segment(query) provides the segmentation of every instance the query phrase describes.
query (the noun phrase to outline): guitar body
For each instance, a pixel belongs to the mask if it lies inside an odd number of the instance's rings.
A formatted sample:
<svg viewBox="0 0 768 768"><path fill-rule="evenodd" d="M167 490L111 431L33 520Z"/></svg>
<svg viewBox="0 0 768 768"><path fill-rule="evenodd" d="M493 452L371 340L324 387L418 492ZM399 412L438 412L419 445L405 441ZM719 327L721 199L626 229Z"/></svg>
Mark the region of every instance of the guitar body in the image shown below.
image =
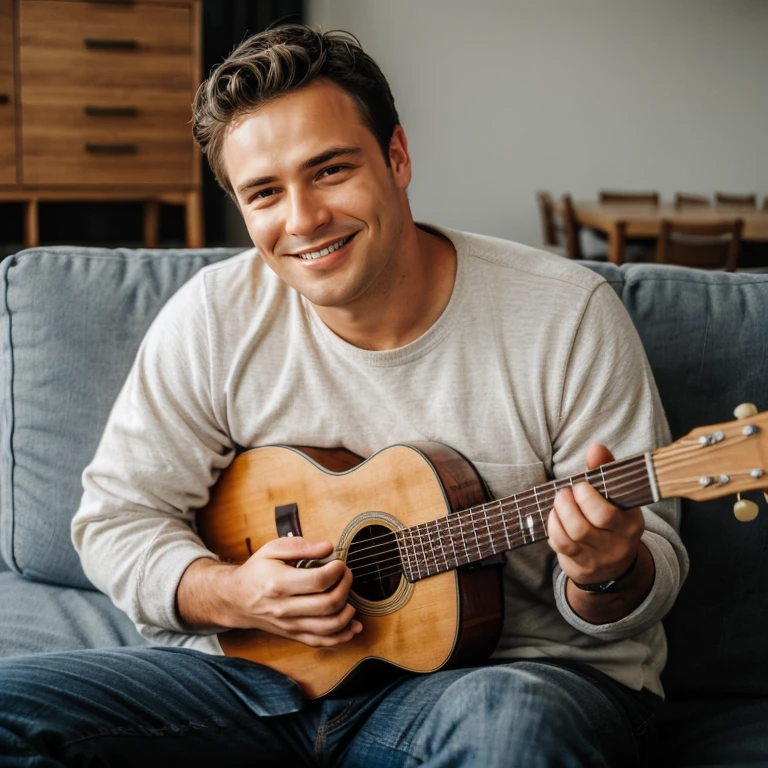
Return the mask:
<svg viewBox="0 0 768 768"><path fill-rule="evenodd" d="M213 489L210 504L197 514L197 528L206 545L224 560L241 563L265 543L283 535L303 535L306 539L334 541L340 557L359 563L361 555L369 558L370 567L360 571L374 576L354 578L350 596L364 630L348 643L332 648L312 648L302 643L255 630L232 630L218 635L225 655L240 657L271 667L295 680L309 698L316 698L343 687L359 685L382 662L417 674L481 662L493 651L502 627L503 605L500 561L444 572L410 583L396 563L392 569L394 545L380 564L369 554L381 541L394 540L392 531L437 519L487 500L484 485L471 464L455 451L436 443L393 445L364 461L347 451L274 446L252 449L238 456Z"/></svg>

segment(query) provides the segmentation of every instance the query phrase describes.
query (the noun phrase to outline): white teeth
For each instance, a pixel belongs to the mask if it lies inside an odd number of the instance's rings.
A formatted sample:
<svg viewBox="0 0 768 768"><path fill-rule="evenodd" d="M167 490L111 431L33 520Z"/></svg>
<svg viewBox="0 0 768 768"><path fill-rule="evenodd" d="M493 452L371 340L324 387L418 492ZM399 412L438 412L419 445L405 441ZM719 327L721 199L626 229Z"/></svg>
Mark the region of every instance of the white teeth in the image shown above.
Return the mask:
<svg viewBox="0 0 768 768"><path fill-rule="evenodd" d="M306 260L316 259L324 256L336 250L344 245L351 238L347 237L321 250L302 254L298 254L299 257Z"/></svg>

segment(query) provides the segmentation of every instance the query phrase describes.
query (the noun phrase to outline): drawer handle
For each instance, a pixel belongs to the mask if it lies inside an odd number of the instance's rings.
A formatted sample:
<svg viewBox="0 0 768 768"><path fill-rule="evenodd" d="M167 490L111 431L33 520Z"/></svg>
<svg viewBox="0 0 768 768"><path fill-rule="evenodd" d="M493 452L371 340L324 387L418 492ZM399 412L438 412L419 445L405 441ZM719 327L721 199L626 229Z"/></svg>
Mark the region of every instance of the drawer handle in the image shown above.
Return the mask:
<svg viewBox="0 0 768 768"><path fill-rule="evenodd" d="M108 144L86 143L85 148L86 152L94 154L111 155L132 155L137 154L138 148L136 144Z"/></svg>
<svg viewBox="0 0 768 768"><path fill-rule="evenodd" d="M85 115L99 117L138 117L138 108L129 106L125 107L99 106L87 105L84 108Z"/></svg>
<svg viewBox="0 0 768 768"><path fill-rule="evenodd" d="M2 105L10 103L10 98L8 94L3 93L1 94L0 95L0 105Z"/></svg>
<svg viewBox="0 0 768 768"><path fill-rule="evenodd" d="M83 41L86 48L100 50L136 50L139 46L137 40L125 39L93 39L87 38Z"/></svg>
<svg viewBox="0 0 768 768"><path fill-rule="evenodd" d="M133 5L135 0L85 0L88 2L98 4L103 4L126 5Z"/></svg>

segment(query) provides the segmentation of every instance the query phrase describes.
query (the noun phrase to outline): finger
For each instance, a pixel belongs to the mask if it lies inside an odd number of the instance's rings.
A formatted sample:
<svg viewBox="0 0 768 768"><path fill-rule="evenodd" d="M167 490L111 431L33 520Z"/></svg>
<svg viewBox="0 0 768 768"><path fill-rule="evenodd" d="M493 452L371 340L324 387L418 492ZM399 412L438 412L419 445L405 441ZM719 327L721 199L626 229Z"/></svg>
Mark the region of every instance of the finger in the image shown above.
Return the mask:
<svg viewBox="0 0 768 768"><path fill-rule="evenodd" d="M580 485L576 485L573 489L567 488L559 490L555 498L554 507L563 530L569 539L574 542L581 542L589 536L592 526L584 516L576 499L576 490Z"/></svg>
<svg viewBox="0 0 768 768"><path fill-rule="evenodd" d="M256 553L269 558L287 561L305 559L317 559L325 557L331 554L334 548L332 543L328 541L313 541L303 537L291 536L286 536L275 539L264 544Z"/></svg>
<svg viewBox="0 0 768 768"><path fill-rule="evenodd" d="M362 631L362 626L358 621L354 621L342 630L334 634L328 635L318 635L310 633L300 633L290 638L314 647L334 647L350 641L358 634Z"/></svg>
<svg viewBox="0 0 768 768"><path fill-rule="evenodd" d="M352 579L352 573L343 560L336 560L322 566L303 568L294 568L293 574L286 577L291 587L291 593L295 595L324 593L330 591L341 584L346 584L346 592L348 592Z"/></svg>
<svg viewBox="0 0 768 768"><path fill-rule="evenodd" d="M351 571L342 564L343 570L340 578L336 579L330 587L325 589L306 588L308 582L300 580L316 575L311 573L307 574L299 573L290 577L286 584L287 594L272 609L272 615L276 617L303 616L320 616L336 614L346 606L353 577ZM335 563L322 567L327 570Z"/></svg>
<svg viewBox="0 0 768 768"><path fill-rule="evenodd" d="M588 483L584 482L574 486L573 493L574 500L583 518L590 527L606 531L612 531L623 526L621 518L623 514L614 504L604 497L601 493Z"/></svg>
<svg viewBox="0 0 768 768"><path fill-rule="evenodd" d="M305 616L282 619L275 622L276 627L287 634L293 635L304 634L310 634L327 637L346 630L353 622L357 625L362 626L355 616L355 607L347 604L342 611L337 614L329 616Z"/></svg>
<svg viewBox="0 0 768 768"><path fill-rule="evenodd" d="M611 451L606 446L596 443L589 445L587 452L586 461L588 470L595 469L607 463L614 461L614 457Z"/></svg>
<svg viewBox="0 0 768 768"><path fill-rule="evenodd" d="M581 551L581 547L569 537L562 524L557 509L553 508L548 517L547 525L548 541L550 546L555 553L564 555L569 558L573 558Z"/></svg>

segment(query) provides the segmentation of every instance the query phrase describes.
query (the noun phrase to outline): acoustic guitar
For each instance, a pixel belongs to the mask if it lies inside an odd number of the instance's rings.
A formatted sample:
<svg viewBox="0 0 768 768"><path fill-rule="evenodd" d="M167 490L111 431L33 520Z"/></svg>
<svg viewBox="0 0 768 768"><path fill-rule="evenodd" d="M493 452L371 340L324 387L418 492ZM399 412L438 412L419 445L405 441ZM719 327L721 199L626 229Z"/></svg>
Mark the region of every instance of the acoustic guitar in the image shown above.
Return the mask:
<svg viewBox="0 0 768 768"><path fill-rule="evenodd" d="M586 480L620 508L629 509L673 496L701 501L768 487L768 411L745 419L692 430L688 435L656 451L613 462L572 477L551 481L503 499L489 500L483 481L469 461L452 449L437 443L397 444L364 459L342 449L330 450L305 447L269 446L247 450L234 460L213 488L209 504L197 514L198 531L208 547L226 562L242 563L267 542L283 535L336 542L334 554L322 561L299 561L296 567L315 567L333 558L344 559L354 575L349 599L365 628L349 642L332 648L318 648L257 630L231 630L218 635L224 653L264 664L294 679L309 698L317 698L359 681L359 674L384 664L419 673L482 662L494 650L504 617L501 572L505 552L546 540L548 515L558 490ZM748 518L757 505L746 500L740 503Z"/></svg>

